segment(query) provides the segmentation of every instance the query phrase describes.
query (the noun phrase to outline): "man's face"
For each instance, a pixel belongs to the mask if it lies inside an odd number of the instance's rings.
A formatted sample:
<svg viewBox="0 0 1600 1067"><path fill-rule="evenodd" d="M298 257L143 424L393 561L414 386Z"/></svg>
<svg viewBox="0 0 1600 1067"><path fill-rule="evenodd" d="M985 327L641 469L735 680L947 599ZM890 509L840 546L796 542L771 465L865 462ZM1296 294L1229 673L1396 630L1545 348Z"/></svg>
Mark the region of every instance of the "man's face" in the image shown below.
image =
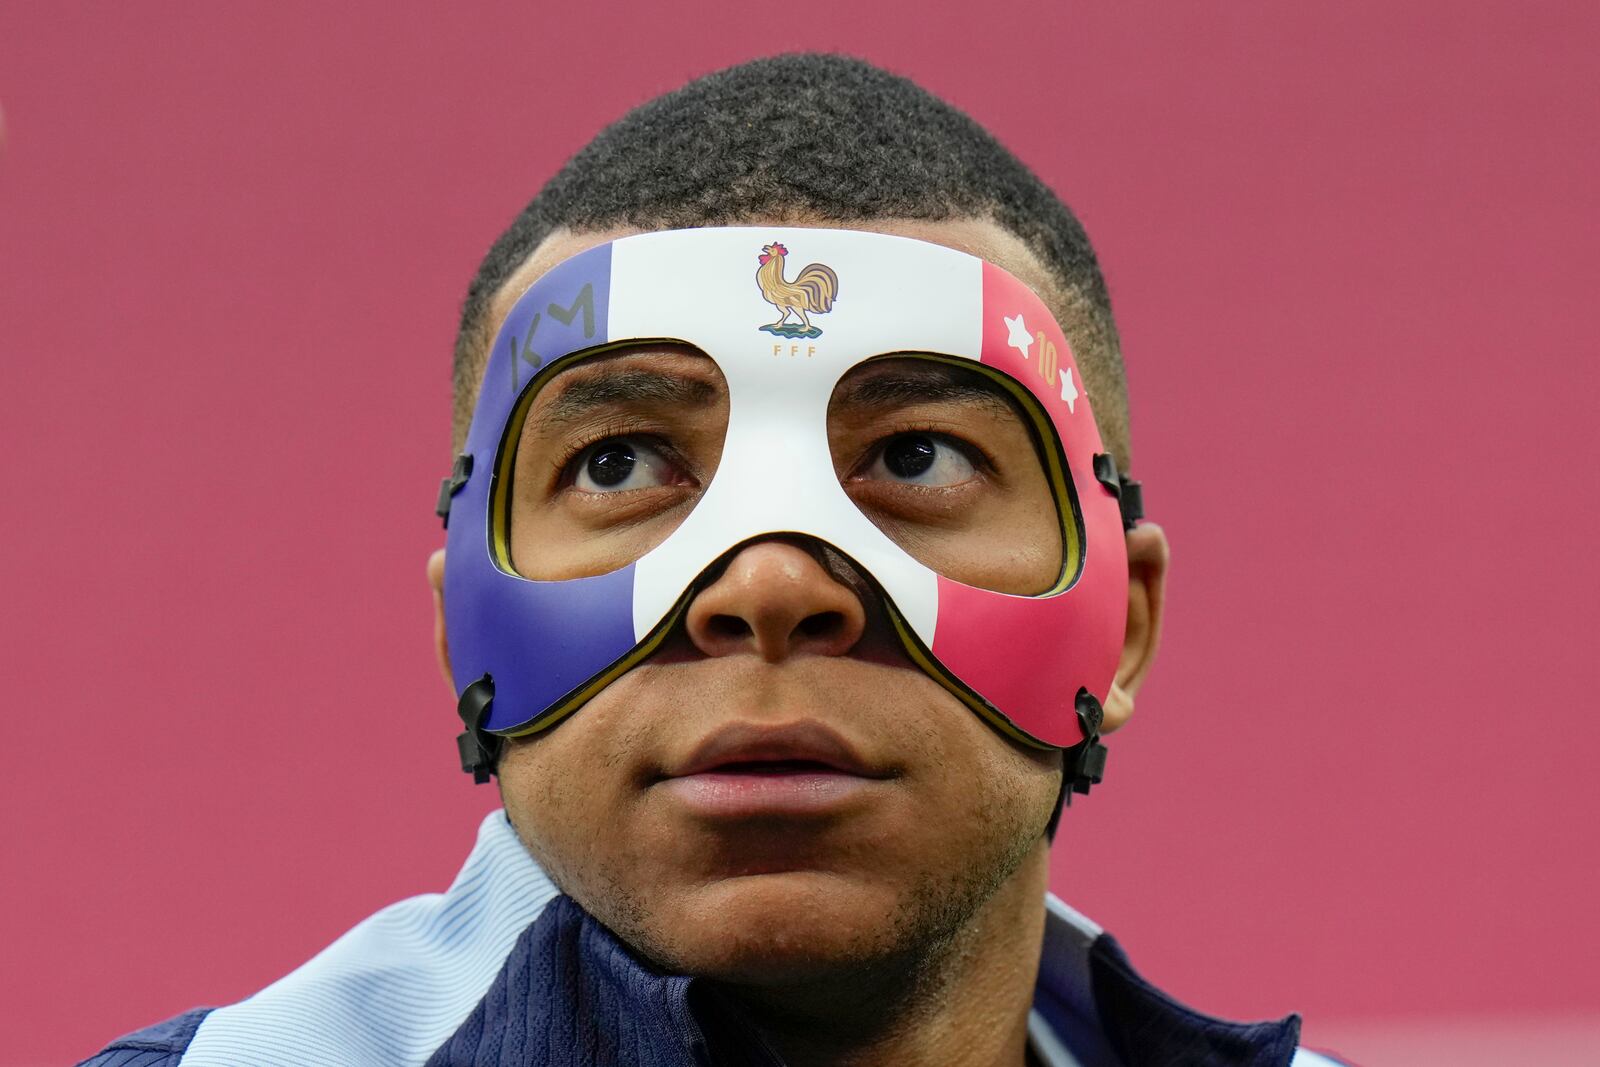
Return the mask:
<svg viewBox="0 0 1600 1067"><path fill-rule="evenodd" d="M651 659L618 678L557 729L509 743L498 767L502 795L513 826L559 886L630 944L668 969L757 985L814 979L866 961L905 957L949 937L1026 862L1043 882L1044 833L1060 784L1061 754L1021 748L1000 737L904 656L878 597L846 561L805 540L773 538L746 545L698 591L679 630ZM691 508L715 470L728 417L727 388L709 358L659 345L626 351L568 369L545 385L529 412L517 464L512 536L515 564L534 578L565 578L613 570L658 544ZM1021 594L1053 583L1060 560L1056 517L1025 432L979 389L951 388L948 374L901 368L891 386L872 386L873 367L857 391L840 388L828 432L841 484L885 532L931 565L967 583ZM986 221L876 223L869 228L937 242L983 257L1042 288L1045 272L1015 237ZM499 295L497 319L548 266L619 233L551 236ZM936 436L907 444L904 426L984 427L985 465L957 454ZM1012 531L999 552L995 529Z"/></svg>

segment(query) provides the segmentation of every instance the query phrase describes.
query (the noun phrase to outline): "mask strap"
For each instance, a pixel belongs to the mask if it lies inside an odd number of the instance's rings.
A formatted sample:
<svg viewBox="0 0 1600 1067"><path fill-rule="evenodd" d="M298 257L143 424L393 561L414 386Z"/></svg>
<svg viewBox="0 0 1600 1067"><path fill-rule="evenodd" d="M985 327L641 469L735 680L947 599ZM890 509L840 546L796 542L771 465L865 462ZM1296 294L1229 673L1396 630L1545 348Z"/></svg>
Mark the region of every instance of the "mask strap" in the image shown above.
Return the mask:
<svg viewBox="0 0 1600 1067"><path fill-rule="evenodd" d="M449 515L453 497L469 480L473 467L473 455L463 452L457 456L453 462L451 474L442 481L435 509L436 514L440 517L445 528L448 528Z"/></svg>
<svg viewBox="0 0 1600 1067"><path fill-rule="evenodd" d="M1093 470L1098 481L1117 497L1124 529L1131 530L1145 516L1142 495L1142 484L1127 478L1118 472L1115 459L1110 453L1096 453L1093 458Z"/></svg>

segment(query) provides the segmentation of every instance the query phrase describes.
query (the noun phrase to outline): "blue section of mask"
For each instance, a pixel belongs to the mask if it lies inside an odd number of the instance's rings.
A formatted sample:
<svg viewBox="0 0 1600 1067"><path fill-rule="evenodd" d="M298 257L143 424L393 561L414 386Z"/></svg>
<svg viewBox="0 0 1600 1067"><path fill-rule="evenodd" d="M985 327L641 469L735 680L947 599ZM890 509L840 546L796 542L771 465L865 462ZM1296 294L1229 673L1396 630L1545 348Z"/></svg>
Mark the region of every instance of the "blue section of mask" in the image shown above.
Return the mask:
<svg viewBox="0 0 1600 1067"><path fill-rule="evenodd" d="M500 571L493 561L489 512L498 451L517 399L538 372L560 357L607 343L612 249L605 244L561 263L539 279L515 304L500 330L490 354L466 450L472 458L472 475L454 497L450 511L445 603L452 669L458 690L489 674L495 693L486 727L495 732L524 726L630 651L635 643L632 620L633 566L604 575L558 582L533 581Z"/></svg>

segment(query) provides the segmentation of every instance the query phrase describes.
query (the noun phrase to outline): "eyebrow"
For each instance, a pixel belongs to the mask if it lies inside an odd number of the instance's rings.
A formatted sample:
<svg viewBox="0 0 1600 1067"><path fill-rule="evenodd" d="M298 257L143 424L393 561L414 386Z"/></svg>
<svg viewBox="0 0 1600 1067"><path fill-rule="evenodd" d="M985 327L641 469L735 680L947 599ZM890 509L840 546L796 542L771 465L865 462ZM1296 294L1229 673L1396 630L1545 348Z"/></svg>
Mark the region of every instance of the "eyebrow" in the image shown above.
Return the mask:
<svg viewBox="0 0 1600 1067"><path fill-rule="evenodd" d="M718 391L714 385L702 379L646 369L632 369L611 372L578 379L557 387L558 391L538 413L533 426L539 432L545 432L583 418L596 408L634 404L647 404L702 407L715 400Z"/></svg>
<svg viewBox="0 0 1600 1067"><path fill-rule="evenodd" d="M938 367L923 371L888 373L863 378L857 381L843 383L834 397L834 404L843 407L891 407L919 403L977 403L1007 415L1015 414L1014 401L1002 392L999 386L976 374L953 368Z"/></svg>

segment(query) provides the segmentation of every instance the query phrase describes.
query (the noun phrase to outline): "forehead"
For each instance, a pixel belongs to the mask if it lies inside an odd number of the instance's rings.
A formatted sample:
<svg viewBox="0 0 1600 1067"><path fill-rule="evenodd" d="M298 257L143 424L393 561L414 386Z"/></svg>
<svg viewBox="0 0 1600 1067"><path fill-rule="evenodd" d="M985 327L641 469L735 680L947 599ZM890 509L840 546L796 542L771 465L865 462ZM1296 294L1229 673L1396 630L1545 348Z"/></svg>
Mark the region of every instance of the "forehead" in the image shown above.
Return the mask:
<svg viewBox="0 0 1600 1067"><path fill-rule="evenodd" d="M1055 289L1047 269L1022 239L990 219L965 217L939 220L885 218L854 222L811 220L815 225L901 236L943 245L973 255L1004 269L1043 295ZM553 231L506 282L493 300L486 336L494 337L517 301L542 276L562 261L591 248L623 237L651 231L634 227L620 227L612 229L579 232L563 229ZM736 225L806 226L806 220L754 219L737 221Z"/></svg>

